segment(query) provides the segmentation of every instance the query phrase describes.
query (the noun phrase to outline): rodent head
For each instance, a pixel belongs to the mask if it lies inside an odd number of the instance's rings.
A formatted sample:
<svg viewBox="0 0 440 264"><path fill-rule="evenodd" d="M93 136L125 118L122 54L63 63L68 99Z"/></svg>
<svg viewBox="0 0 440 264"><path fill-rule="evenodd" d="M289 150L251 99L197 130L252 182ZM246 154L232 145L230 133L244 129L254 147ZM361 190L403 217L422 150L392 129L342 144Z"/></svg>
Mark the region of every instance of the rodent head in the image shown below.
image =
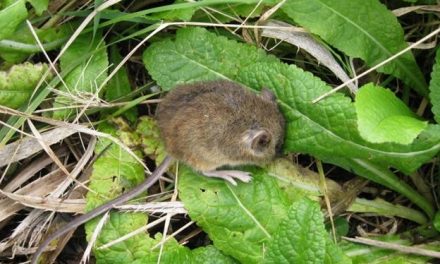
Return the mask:
<svg viewBox="0 0 440 264"><path fill-rule="evenodd" d="M241 163L264 164L274 159L277 154L281 154L283 142L284 142L284 131L285 121L278 108L274 94L269 89L263 89L261 93L254 102L247 102L250 106L242 108L249 112L245 115L247 120L242 120L238 122L240 125L238 129L239 133L238 142L233 143L238 145L238 154L235 158L242 161Z"/></svg>

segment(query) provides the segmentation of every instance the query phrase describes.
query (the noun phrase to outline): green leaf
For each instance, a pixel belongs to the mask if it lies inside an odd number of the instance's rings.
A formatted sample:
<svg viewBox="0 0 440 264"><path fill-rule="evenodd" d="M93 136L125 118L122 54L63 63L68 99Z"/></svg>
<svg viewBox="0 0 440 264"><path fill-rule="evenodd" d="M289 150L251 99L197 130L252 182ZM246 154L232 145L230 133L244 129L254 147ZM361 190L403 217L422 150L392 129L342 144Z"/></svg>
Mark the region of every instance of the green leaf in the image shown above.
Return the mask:
<svg viewBox="0 0 440 264"><path fill-rule="evenodd" d="M105 99L108 101L114 101L124 97L132 91L130 83L128 77L126 68L123 67L117 71L115 75L111 78L107 85L105 93ZM112 45L110 49L110 61L113 66L111 70L122 61L122 57L119 52L116 45ZM136 108L131 108L124 113L124 116L132 122L136 122L135 121L137 117L137 112ZM130 99L129 97L125 99Z"/></svg>
<svg viewBox="0 0 440 264"><path fill-rule="evenodd" d="M319 36L333 46L350 56L364 60L368 66L372 67L383 61L407 47L404 37L404 32L397 19L386 7L377 0L297 0L288 1L282 6L282 10L297 23ZM390 74L402 80L412 88L422 95L427 96L428 92L426 83L412 53L408 52L379 68L379 72Z"/></svg>
<svg viewBox="0 0 440 264"><path fill-rule="evenodd" d="M434 218L433 223L434 226L436 230L440 232L440 212L438 211L437 211Z"/></svg>
<svg viewBox="0 0 440 264"><path fill-rule="evenodd" d="M361 198L356 198L355 202L351 204L347 211L351 212L364 213L369 213L367 214L375 213L379 215L384 216L392 217L396 216L408 219L422 225L427 224L428 220L424 214L416 210L397 204L393 204L379 198L375 198L374 200L369 200Z"/></svg>
<svg viewBox="0 0 440 264"><path fill-rule="evenodd" d="M54 107L64 107L77 103L72 97L83 98L84 96L89 97L93 95L97 92L101 93L104 91L97 91L107 76L108 60L104 42L100 34L93 38L92 33L80 35L64 53L60 60L61 70L69 69L69 65L73 63L81 62L81 64L73 69L64 79L65 85L60 86L60 91L64 92L67 94L57 96L55 100ZM55 111L53 116L58 119L63 119L75 112L70 109Z"/></svg>
<svg viewBox="0 0 440 264"><path fill-rule="evenodd" d="M361 136L365 139L371 142L376 143L393 142L403 144L410 144L427 126L427 121L422 121L400 100L389 90L370 83L364 86L357 92L355 104L358 121L358 128Z"/></svg>
<svg viewBox="0 0 440 264"><path fill-rule="evenodd" d="M14 1L3 1L6 3L3 8L0 12L0 40L7 38L12 35L20 24L26 19L28 15L24 0L18 0Z"/></svg>
<svg viewBox="0 0 440 264"><path fill-rule="evenodd" d="M326 252L324 262L326 264L351 264L352 262L350 258L345 255L341 248L334 244L332 240L327 235L326 244Z"/></svg>
<svg viewBox="0 0 440 264"><path fill-rule="evenodd" d="M264 263L323 263L324 258L326 251L326 242L327 234L324 227L323 220L323 216L317 203L307 199L302 199L292 204L287 214L287 218L281 222L277 231L273 238L267 245L267 255Z"/></svg>
<svg viewBox="0 0 440 264"><path fill-rule="evenodd" d="M265 171L261 169L251 168L253 179L251 184L240 183L236 186L232 186L223 180L210 178L198 174L187 167L182 167L179 173L179 195L189 213L190 217L209 234L210 239L214 241L214 246L227 254L232 256L243 263L258 263L262 261L265 245L271 238L271 234L275 233L286 214L291 203L286 194L278 186L275 178L269 177Z"/></svg>
<svg viewBox="0 0 440 264"><path fill-rule="evenodd" d="M136 131L140 138L140 145L144 153L151 158L155 160L156 164L158 165L165 159L166 155L164 144L161 139L158 127L154 118L147 116L143 116L139 118L138 123L136 127Z"/></svg>
<svg viewBox="0 0 440 264"><path fill-rule="evenodd" d="M113 78L109 81L108 86L105 92L105 100L110 101L116 100L126 95L131 92L130 84L128 79L127 70L123 67L117 71ZM115 45L110 47L110 61L113 65L117 65L121 62L122 58L120 54Z"/></svg>
<svg viewBox="0 0 440 264"><path fill-rule="evenodd" d="M290 177L281 173L281 169L268 171L249 166L243 169L252 172L253 179L251 183L240 183L236 186L232 186L223 180L210 178L201 175L184 166L180 169L179 180L179 195L192 220L205 231L213 242L215 247L243 263L260 263L264 262L275 263L323 263L325 257L327 263L350 263L343 254L331 241L327 241L328 235L324 228L323 219L318 203L313 202L303 196L292 196L291 193L300 190L295 184L286 185ZM302 262L305 258L311 262ZM305 252L303 248L309 248Z"/></svg>
<svg viewBox="0 0 440 264"><path fill-rule="evenodd" d="M15 34L9 36L7 40L0 41L6 45L0 45L0 56L5 60L12 63L21 62L32 54L42 52L31 32L27 26L21 26L16 30ZM68 26L61 26L57 28L41 28L43 29L35 28L34 30L42 44L46 52L53 50L61 46L70 32Z"/></svg>
<svg viewBox="0 0 440 264"><path fill-rule="evenodd" d="M435 64L432 71L431 75L431 79L429 87L430 91L430 97L432 105L432 112L434 113L434 117L438 124L439 122L440 124L440 48L438 48L436 54Z"/></svg>
<svg viewBox="0 0 440 264"><path fill-rule="evenodd" d="M35 9L35 13L39 16L45 11L47 10L49 2L49 0L27 0L34 8Z"/></svg>
<svg viewBox="0 0 440 264"><path fill-rule="evenodd" d="M219 250L212 246L203 247L199 247L193 250L191 250L183 246L179 245L175 239L171 239L170 241L165 244L163 250L161 254L158 249L143 256L136 261L129 263L138 264L158 264L159 254L160 254L160 263L174 263L203 264L207 263L220 264L230 264L237 263L236 261L220 252ZM162 236L158 234L152 244L153 246L160 242Z"/></svg>
<svg viewBox="0 0 440 264"><path fill-rule="evenodd" d="M90 178L90 183L88 187L93 191L87 193L87 201L86 210L88 211L120 195L125 190L130 189L142 182L144 178L144 174L143 167L130 155L118 146L106 139L98 141L95 151L102 154L96 161L93 166L93 172ZM98 238L97 246L107 243L139 228L147 224L148 219L146 214L140 213L111 213L110 221L106 223ZM115 263L130 262L136 260L136 256L146 254L142 252L148 249L148 236L141 234L117 244L109 249L95 250L95 255L98 259L102 259L106 263ZM100 218L97 218L87 223L85 227L88 239L90 239ZM113 127L104 122L99 128L100 131L115 135L118 133ZM111 145L108 149L104 150L110 143Z"/></svg>
<svg viewBox="0 0 440 264"><path fill-rule="evenodd" d="M151 17L156 18L160 20L171 21L179 20L184 21L190 21L192 17L197 9L198 8L192 7L188 8L177 8L172 10L155 13L151 15ZM184 0L177 0L173 3L176 4L186 3Z"/></svg>
<svg viewBox="0 0 440 264"><path fill-rule="evenodd" d="M39 64L23 63L25 64L16 65L12 66L8 72L0 72L0 104L12 108L18 108L28 103L29 99L34 91L34 90L41 78L49 68L46 64Z"/></svg>
<svg viewBox="0 0 440 264"><path fill-rule="evenodd" d="M220 251L213 246L208 246L206 247L200 247L193 250L192 249L191 263L196 264L204 264L206 263L219 264L226 263L224 264L231 263L229 264L235 263L239 263L230 257L225 255Z"/></svg>
<svg viewBox="0 0 440 264"><path fill-rule="evenodd" d="M179 84L205 80L226 79L233 79L244 66L260 61L277 61L276 57L268 56L262 50L258 50L253 47L244 45L213 34L207 34L207 30L200 28L192 28L188 30L181 30L177 31L176 36L177 41L166 40L152 44L143 54L143 60L149 72L157 82L163 89L168 90Z"/></svg>
<svg viewBox="0 0 440 264"><path fill-rule="evenodd" d="M219 11L213 14L208 14L200 10L196 13L194 17L199 21L206 22L212 22L212 16L214 15L217 22L226 23L231 22L236 22L239 17L243 17L248 19L261 16L263 13L279 2L280 1L274 0L261 0L259 1L249 1L248 0L246 4L245 1L235 1L235 3L232 1L225 1L216 5L212 5L211 8ZM208 2L213 0L208 0L204 2Z"/></svg>

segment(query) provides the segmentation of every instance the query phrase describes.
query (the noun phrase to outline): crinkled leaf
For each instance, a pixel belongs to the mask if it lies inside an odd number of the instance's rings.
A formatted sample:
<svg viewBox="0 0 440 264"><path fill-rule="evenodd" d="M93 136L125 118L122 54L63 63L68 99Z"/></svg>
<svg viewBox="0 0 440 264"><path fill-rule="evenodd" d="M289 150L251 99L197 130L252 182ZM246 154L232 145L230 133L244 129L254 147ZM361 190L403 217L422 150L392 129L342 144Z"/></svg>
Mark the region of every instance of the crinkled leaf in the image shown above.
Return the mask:
<svg viewBox="0 0 440 264"><path fill-rule="evenodd" d="M265 55L262 50L258 50L253 47L244 45L213 34L208 34L206 30L201 28L192 28L188 30L179 30L176 34L177 41L172 41L170 38L160 42L154 43L144 52L143 59L148 71L163 89L168 90L179 84L187 83L204 80L225 79L233 79L244 66L260 61L278 61L275 57Z"/></svg>
<svg viewBox="0 0 440 264"><path fill-rule="evenodd" d="M48 68L47 64L37 64L23 63L25 64L16 65L12 66L8 72L0 72L0 105L7 106L13 108L18 108L28 103L28 101L41 78L44 75Z"/></svg>
<svg viewBox="0 0 440 264"><path fill-rule="evenodd" d="M427 122L419 119L401 100L396 97L394 93L389 90L370 83L364 86L357 92L355 104L358 121L358 128L361 136L368 141L376 143L393 142L403 144L410 144L427 126Z"/></svg>
<svg viewBox="0 0 440 264"><path fill-rule="evenodd" d="M59 89L67 94L69 95L60 95L56 97L54 107L65 107L76 103L71 97L77 97L86 98L94 95L107 76L108 60L104 42L100 34L96 35L93 39L93 35L91 33L79 35L76 39L63 55L60 60L61 69L62 71L69 68L70 64L80 62L82 63L74 69L64 78L65 86L63 84ZM75 112L70 109L55 111L54 113L54 117L60 119L65 118Z"/></svg>
<svg viewBox="0 0 440 264"><path fill-rule="evenodd" d="M285 216L291 203L286 194L278 186L275 178L269 176L263 169L251 168L253 179L251 184L240 183L236 186L232 186L223 180L209 178L198 174L187 167L182 167L179 173L179 195L189 213L190 217L209 234L210 238L218 249L244 263L257 263L262 261L264 247L276 230Z"/></svg>
<svg viewBox="0 0 440 264"><path fill-rule="evenodd" d="M208 234L215 247L237 259L242 263L260 263L269 258L275 263L279 263L281 257L275 250L282 250L287 263L296 263L295 260L305 257L302 253L309 254L309 259L323 264L324 258L335 261L344 260L339 263L350 263L342 253L335 245L326 245L332 241L326 241L328 235L324 228L322 215L318 205L309 200L305 201L301 200L304 196L290 194L301 190L303 182L297 182L299 176L293 177L291 173L284 174L285 169L276 167L285 167L283 162L275 162L279 165L273 165L267 170L250 167L244 168L252 173L253 179L251 183L240 183L236 186L232 186L224 180L209 178L194 172L186 166L180 169L179 180L179 195L192 219ZM288 247L287 243L291 246L299 245L294 249L299 251L300 256L296 256ZM309 251L301 253L299 247L310 247ZM311 253L315 248L308 243L312 243L318 248L317 255ZM316 189L318 186L305 182L310 186L305 189ZM332 256L323 256L327 249ZM298 236L292 236L288 230ZM306 244L303 239L309 238ZM273 254L269 253L273 246Z"/></svg>
<svg viewBox="0 0 440 264"><path fill-rule="evenodd" d="M267 263L323 263L326 250L326 240L327 234L324 227L323 220L323 216L317 203L307 199L302 199L292 204L287 214L287 218L280 223L278 229L272 239L267 246L267 255L264 260Z"/></svg>
<svg viewBox="0 0 440 264"><path fill-rule="evenodd" d="M160 164L164 159L166 155L165 148L159 134L159 130L157 126L156 121L152 117L145 116L140 117L137 125L136 130L140 138L140 143L144 153L150 157L155 160L156 164Z"/></svg>
<svg viewBox="0 0 440 264"><path fill-rule="evenodd" d="M432 71L431 75L431 79L429 87L430 91L430 97L432 105L432 112L434 113L434 117L438 124L439 122L440 124L440 48L438 48L436 54L435 64Z"/></svg>
<svg viewBox="0 0 440 264"><path fill-rule="evenodd" d="M162 252L160 258L160 263L175 263L202 264L206 263L221 264L230 264L237 263L235 260L225 255L213 246L201 247L191 250L183 246L179 245L175 239L171 239L170 241L165 244ZM158 249L144 256L136 261L130 263L137 264L154 264L158 263L159 253ZM160 242L162 237L161 235L157 235L155 239L153 246Z"/></svg>
<svg viewBox="0 0 440 264"><path fill-rule="evenodd" d="M28 13L25 5L27 1L23 0L16 0L14 1L4 1L3 9L0 12L0 40L7 38L13 34L17 28L27 17Z"/></svg>
<svg viewBox="0 0 440 264"><path fill-rule="evenodd" d="M309 30L348 55L353 57L360 58L366 62L368 66L372 67L383 61L407 47L404 37L404 32L397 19L385 6L376 0L296 0L294 1L288 1L283 5L282 10L299 24ZM403 81L422 95L426 96L428 92L426 83L412 53L408 52L379 68L378 71L393 75Z"/></svg>
<svg viewBox="0 0 440 264"><path fill-rule="evenodd" d="M231 263L229 264L235 263L239 263L232 258L223 254L223 253L213 246L208 246L206 247L200 247L193 250L192 249L191 263L196 264L201 264L210 263L214 264Z"/></svg>

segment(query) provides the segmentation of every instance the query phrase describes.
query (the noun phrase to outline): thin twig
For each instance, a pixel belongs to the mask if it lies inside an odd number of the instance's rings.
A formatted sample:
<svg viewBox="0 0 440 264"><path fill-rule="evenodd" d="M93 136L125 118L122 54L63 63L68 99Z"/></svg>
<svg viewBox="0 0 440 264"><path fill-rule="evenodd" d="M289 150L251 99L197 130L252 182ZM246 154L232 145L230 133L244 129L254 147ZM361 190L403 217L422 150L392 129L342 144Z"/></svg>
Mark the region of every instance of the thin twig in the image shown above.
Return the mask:
<svg viewBox="0 0 440 264"><path fill-rule="evenodd" d="M413 246L407 246L393 243L380 241L366 238L360 237L353 238L343 237L343 239L351 242L363 244L371 246L373 246L386 249L394 250L408 254L412 254L425 256L437 258L440 258L440 252L421 248Z"/></svg>

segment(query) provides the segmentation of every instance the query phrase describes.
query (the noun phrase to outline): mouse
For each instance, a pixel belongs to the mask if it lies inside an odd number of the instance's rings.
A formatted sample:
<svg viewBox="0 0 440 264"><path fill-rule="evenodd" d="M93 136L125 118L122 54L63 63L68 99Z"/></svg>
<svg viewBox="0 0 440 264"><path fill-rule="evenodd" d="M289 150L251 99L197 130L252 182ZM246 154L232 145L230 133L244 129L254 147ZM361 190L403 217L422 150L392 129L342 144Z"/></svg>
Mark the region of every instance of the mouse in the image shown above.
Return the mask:
<svg viewBox="0 0 440 264"><path fill-rule="evenodd" d="M205 176L225 179L236 186L236 179L246 183L252 179L249 173L230 169L222 169L226 167L233 167L239 165L263 165L273 160L276 155L280 154L283 143L285 121L280 111L274 95L269 89L263 88L259 94L237 83L227 80L214 80L181 85L171 91L166 95L158 106L156 116L158 127L167 152L170 156L188 165Z"/></svg>
<svg viewBox="0 0 440 264"><path fill-rule="evenodd" d="M258 94L236 83L226 80L216 80L180 85L169 92L158 105L156 112L157 124L168 155L146 180L131 190L83 215L77 217L60 229L49 235L38 247L31 260L30 264L37 264L39 257L51 241L58 238L84 223L110 210L116 206L123 204L141 194L158 181L162 174L166 172L173 160L181 161L207 177L221 178L236 186L236 179L247 183L252 179L250 174L242 171L221 168L248 164L263 165L274 159L276 155L281 153L284 136L285 121L278 108L274 94L268 89L264 89Z"/></svg>

